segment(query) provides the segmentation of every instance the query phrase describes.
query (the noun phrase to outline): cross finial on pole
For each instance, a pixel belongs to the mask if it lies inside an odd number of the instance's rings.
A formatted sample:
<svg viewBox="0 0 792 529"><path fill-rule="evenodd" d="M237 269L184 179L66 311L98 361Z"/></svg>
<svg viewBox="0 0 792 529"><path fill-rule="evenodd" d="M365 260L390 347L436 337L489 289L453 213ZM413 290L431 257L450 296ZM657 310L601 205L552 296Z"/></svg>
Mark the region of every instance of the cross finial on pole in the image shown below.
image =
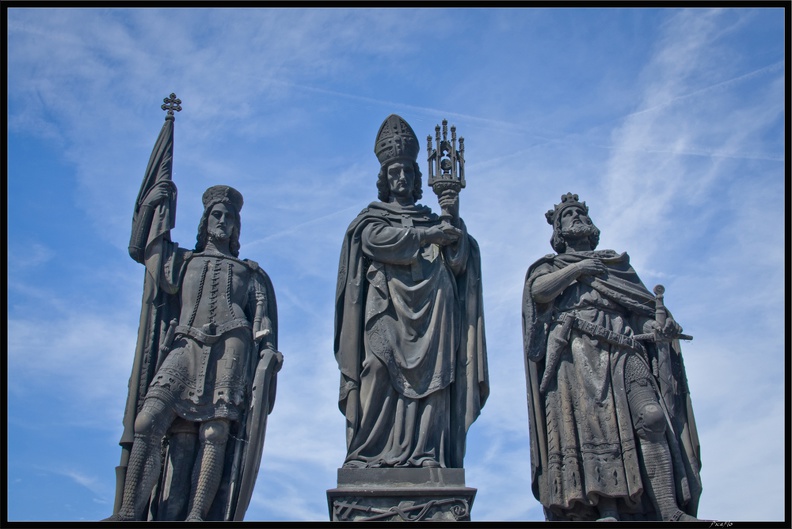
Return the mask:
<svg viewBox="0 0 792 529"><path fill-rule="evenodd" d="M177 98L175 93L171 93L170 96L163 99L164 104L160 107L164 110L167 110L166 120L175 120L174 111L178 112L182 110L181 104L181 100Z"/></svg>

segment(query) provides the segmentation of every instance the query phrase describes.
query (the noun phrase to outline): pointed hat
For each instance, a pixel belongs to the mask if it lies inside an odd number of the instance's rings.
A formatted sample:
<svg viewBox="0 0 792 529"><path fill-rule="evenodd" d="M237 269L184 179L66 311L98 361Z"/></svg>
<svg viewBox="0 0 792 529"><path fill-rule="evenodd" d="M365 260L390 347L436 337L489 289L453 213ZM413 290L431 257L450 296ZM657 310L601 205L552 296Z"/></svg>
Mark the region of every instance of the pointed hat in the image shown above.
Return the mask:
<svg viewBox="0 0 792 529"><path fill-rule="evenodd" d="M374 151L382 166L399 158L408 158L415 161L420 149L417 137L408 123L402 118L396 114L392 114L385 119L380 128L376 138Z"/></svg>

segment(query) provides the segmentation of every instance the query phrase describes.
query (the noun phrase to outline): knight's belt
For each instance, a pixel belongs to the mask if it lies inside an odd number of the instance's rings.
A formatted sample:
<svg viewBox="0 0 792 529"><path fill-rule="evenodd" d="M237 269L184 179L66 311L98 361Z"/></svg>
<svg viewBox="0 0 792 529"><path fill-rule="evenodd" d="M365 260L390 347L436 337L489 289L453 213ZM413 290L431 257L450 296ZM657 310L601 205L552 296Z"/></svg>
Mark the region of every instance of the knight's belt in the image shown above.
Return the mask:
<svg viewBox="0 0 792 529"><path fill-rule="evenodd" d="M629 336L615 332L593 323L589 322L578 317L571 313L561 313L557 321L564 326L570 326L584 333L613 345L631 350L640 354L645 358L647 357L647 352L643 344Z"/></svg>
<svg viewBox="0 0 792 529"><path fill-rule="evenodd" d="M251 323L244 318L238 318L219 325L212 323L204 325L199 329L191 326L183 325L176 326L175 331L176 334L187 335L204 344L213 344L218 340L226 333L234 329L246 327L247 328L252 328Z"/></svg>

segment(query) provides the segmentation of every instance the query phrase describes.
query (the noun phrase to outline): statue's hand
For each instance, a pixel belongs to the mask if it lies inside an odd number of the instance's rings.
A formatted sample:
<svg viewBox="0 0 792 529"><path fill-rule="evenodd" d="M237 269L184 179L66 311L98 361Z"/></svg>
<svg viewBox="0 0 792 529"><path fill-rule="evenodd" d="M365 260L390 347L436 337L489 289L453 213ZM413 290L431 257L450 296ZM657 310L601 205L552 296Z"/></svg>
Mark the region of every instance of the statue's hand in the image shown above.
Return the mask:
<svg viewBox="0 0 792 529"><path fill-rule="evenodd" d="M589 258L590 259L585 259L579 262L575 265L580 275L587 275L591 276L604 274L607 270L605 266L599 259Z"/></svg>
<svg viewBox="0 0 792 529"><path fill-rule="evenodd" d="M669 338L673 338L681 334L683 330L681 326L672 318L668 317L663 327L660 332L664 337Z"/></svg>
<svg viewBox="0 0 792 529"><path fill-rule="evenodd" d="M453 219L459 219L459 192L452 189L448 189L443 191L438 198L438 202L441 208L451 214Z"/></svg>
<svg viewBox="0 0 792 529"><path fill-rule="evenodd" d="M648 320L643 327L643 332L646 334L653 334L661 340L668 340L673 339L682 334L683 329L674 319L669 317L666 320L664 325L662 326L655 320Z"/></svg>
<svg viewBox="0 0 792 529"><path fill-rule="evenodd" d="M462 236L462 231L446 223L444 223L437 226L433 226L425 230L423 238L424 241L429 244L437 244L441 246L452 244L458 240Z"/></svg>
<svg viewBox="0 0 792 529"><path fill-rule="evenodd" d="M169 200L172 192L171 186L170 186L163 182L156 185L150 189L143 201L143 205L156 206Z"/></svg>

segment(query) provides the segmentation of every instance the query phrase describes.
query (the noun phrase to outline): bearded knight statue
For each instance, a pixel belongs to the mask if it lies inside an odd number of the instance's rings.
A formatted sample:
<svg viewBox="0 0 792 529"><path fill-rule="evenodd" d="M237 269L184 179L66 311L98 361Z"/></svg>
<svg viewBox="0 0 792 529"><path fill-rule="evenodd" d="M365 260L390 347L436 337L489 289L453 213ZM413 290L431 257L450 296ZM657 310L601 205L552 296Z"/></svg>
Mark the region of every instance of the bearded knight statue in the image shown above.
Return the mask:
<svg viewBox="0 0 792 529"><path fill-rule="evenodd" d="M174 111L181 109L173 93L162 108L169 111L154 150L136 203L129 254L146 268L141 318L121 441L122 459L117 471L117 492L115 512L108 520L243 520L259 468L267 417L274 403L277 373L282 365L282 355L277 350L277 307L271 279L254 261L239 259L242 195L230 186L211 186L203 195L204 212L200 222L195 250L185 250L169 239L175 221L176 187L171 179Z"/></svg>
<svg viewBox="0 0 792 529"><path fill-rule="evenodd" d="M660 285L656 289L657 297L647 290L629 263L628 254L596 249L600 233L588 215L588 207L570 192L545 216L554 229L551 243L556 253L540 258L527 271L523 299L523 326L528 394L533 493L543 506L547 520L694 520L701 491L699 445L678 339L689 339L663 306Z"/></svg>

